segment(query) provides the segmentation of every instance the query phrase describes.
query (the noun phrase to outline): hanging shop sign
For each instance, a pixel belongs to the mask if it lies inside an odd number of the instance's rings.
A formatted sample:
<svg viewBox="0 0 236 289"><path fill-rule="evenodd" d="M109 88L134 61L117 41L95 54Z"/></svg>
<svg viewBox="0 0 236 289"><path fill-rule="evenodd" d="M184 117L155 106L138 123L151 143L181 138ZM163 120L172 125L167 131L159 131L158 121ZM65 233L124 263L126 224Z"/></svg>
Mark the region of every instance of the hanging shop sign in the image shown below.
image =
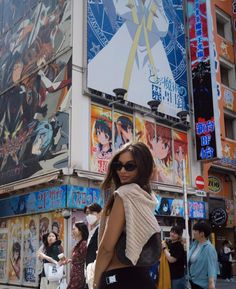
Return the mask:
<svg viewBox="0 0 236 289"><path fill-rule="evenodd" d="M67 195L67 207L70 208L82 209L86 206L93 203L97 203L103 207L104 203L101 194L100 190L96 188L87 188L79 186L68 186Z"/></svg>
<svg viewBox="0 0 236 289"><path fill-rule="evenodd" d="M214 62L213 52L209 44L211 35L211 31L209 31L210 17L206 0L188 0L188 8L188 18L190 30L189 32L191 60L192 81L193 93L194 111L195 127L196 149L197 160L213 159L220 156L220 143L217 137L219 133L218 114L216 107L217 105L217 98L213 96L216 92L215 86L216 79L211 67Z"/></svg>
<svg viewBox="0 0 236 289"><path fill-rule="evenodd" d="M222 208L216 208L212 210L209 217L210 222L212 226L222 226L226 224L228 215L227 214L226 210Z"/></svg>
<svg viewBox="0 0 236 289"><path fill-rule="evenodd" d="M0 217L6 217L18 215L37 213L55 210L57 209L64 208L66 204L66 195L67 185L63 186L59 186L45 189L27 194L26 195L16 196L0 200L0 206L1 208L0 213Z"/></svg>

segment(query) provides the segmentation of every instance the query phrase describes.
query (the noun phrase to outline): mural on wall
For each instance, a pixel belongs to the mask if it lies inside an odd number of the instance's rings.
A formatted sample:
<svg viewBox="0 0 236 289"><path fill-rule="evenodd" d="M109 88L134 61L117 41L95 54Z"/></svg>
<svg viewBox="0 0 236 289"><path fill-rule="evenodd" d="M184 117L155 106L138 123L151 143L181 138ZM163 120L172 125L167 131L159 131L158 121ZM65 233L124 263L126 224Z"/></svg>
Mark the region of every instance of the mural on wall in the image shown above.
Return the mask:
<svg viewBox="0 0 236 289"><path fill-rule="evenodd" d="M97 172L106 173L109 160L112 156L112 125L111 110L101 107L92 104L91 109L91 161L90 165L92 170Z"/></svg>
<svg viewBox="0 0 236 289"><path fill-rule="evenodd" d="M0 37L0 64L2 71L0 78L0 104L1 108L0 117L0 185L20 180L60 168L65 167L68 161L69 133L69 116L68 112L70 97L71 77L72 69L70 43L71 15L70 0L44 1L32 1L28 0L20 1L11 0L7 1L2 0L1 6L3 13L1 20L2 27Z"/></svg>
<svg viewBox="0 0 236 289"><path fill-rule="evenodd" d="M124 0L102 0L100 1L88 1L87 20L87 34L88 76L87 87L113 95L113 89L121 87L126 88L128 92L126 96L127 100L140 105L147 106L147 102L152 99L157 99L162 102L158 109L164 113L175 116L178 111L188 109L185 37L183 14L183 0L178 0L174 1L170 0L154 0L148 1L138 0L134 1Z"/></svg>

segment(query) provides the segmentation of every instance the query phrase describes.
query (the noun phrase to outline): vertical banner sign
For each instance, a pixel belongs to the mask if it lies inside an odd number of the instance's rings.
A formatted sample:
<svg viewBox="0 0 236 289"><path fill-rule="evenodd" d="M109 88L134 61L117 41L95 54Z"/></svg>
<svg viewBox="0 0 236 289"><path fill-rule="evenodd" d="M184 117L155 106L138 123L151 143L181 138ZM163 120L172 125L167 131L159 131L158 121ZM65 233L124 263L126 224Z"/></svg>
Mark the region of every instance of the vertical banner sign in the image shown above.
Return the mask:
<svg viewBox="0 0 236 289"><path fill-rule="evenodd" d="M192 81L194 106L195 128L196 148L197 160L203 160L217 158L216 133L216 129L214 112L213 101L213 94L211 72L210 53L209 36L207 22L207 9L206 0L188 0L188 10L189 32L191 60Z"/></svg>

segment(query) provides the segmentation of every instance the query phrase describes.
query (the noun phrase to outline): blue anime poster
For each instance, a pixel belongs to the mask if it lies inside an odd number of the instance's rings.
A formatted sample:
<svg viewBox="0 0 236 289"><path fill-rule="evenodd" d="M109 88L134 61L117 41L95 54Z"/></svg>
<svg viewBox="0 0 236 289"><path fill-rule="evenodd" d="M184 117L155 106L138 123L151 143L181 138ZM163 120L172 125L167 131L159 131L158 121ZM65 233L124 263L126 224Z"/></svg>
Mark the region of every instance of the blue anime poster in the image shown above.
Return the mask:
<svg viewBox="0 0 236 289"><path fill-rule="evenodd" d="M178 111L188 108L185 36L183 14L183 0L134 0L92 0L88 1L87 20L87 50L88 72L87 87L110 94L112 94L113 89L121 87L127 89L126 100L140 105L147 106L147 102L152 99L161 100L160 111L169 115L175 116Z"/></svg>

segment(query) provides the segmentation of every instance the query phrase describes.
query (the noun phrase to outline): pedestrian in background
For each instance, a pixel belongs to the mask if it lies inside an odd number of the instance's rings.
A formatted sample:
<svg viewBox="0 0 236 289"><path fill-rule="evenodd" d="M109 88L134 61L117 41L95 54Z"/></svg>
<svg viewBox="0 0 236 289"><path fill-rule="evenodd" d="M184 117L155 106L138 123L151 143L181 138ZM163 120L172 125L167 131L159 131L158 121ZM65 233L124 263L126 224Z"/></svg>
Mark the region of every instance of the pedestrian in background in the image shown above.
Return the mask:
<svg viewBox="0 0 236 289"><path fill-rule="evenodd" d="M146 243L156 232L160 232L160 228L153 212L156 205L156 197L151 193L150 180L154 167L154 161L151 152L144 143L139 142L135 143L129 143L125 145L114 155L109 164L107 174L102 185L104 191L111 190L115 190L105 208L102 218L106 219L106 225L104 231L100 233L101 237L96 262L93 289L129 289L133 288L138 289L155 289L156 287L149 274L149 268L136 266L138 259L143 248ZM125 255L130 261L129 265L123 263L118 257L116 251L116 246L121 235L125 231L126 233L126 245L124 249ZM161 248L155 248L156 251Z"/></svg>
<svg viewBox="0 0 236 289"><path fill-rule="evenodd" d="M188 263L190 284L192 289L215 289L217 276L219 270L218 266L217 257L217 253L215 249L211 243L208 238L209 238L211 231L210 227L206 222L200 221L193 226L193 239L195 240L190 247Z"/></svg>
<svg viewBox="0 0 236 289"><path fill-rule="evenodd" d="M185 272L186 258L186 254L182 242L182 237L183 231L182 227L176 225L171 228L170 233L170 242L168 242L168 249L165 241L162 242L162 248L165 255L169 263L171 282L171 288L174 289L185 289L186 287Z"/></svg>
<svg viewBox="0 0 236 289"><path fill-rule="evenodd" d="M233 257L232 255L234 251L231 249L230 245L231 245L229 241L228 240L224 240L223 244L223 248L221 249L220 256L220 261L222 265L222 278L229 282L232 281L232 263Z"/></svg>
<svg viewBox="0 0 236 289"><path fill-rule="evenodd" d="M74 239L77 240L77 243L73 249L72 254L72 258L68 259L64 262L62 262L62 264L66 264L71 263L70 280L67 289L84 289L85 287L85 281L84 268L86 259L87 249L88 229L86 224L82 222L76 222L73 226L72 232L73 236Z"/></svg>
<svg viewBox="0 0 236 289"><path fill-rule="evenodd" d="M43 238L44 242L44 252L40 250L37 254L37 257L41 260L43 260L43 263L52 263L57 264L59 260L58 255L62 253L63 252L63 248L61 244L61 240L58 239L58 235L54 232L52 231L44 235ZM48 281L45 274L44 267L43 270L41 274L40 289L57 289L58 285L58 281Z"/></svg>
<svg viewBox="0 0 236 289"><path fill-rule="evenodd" d="M88 223L89 229L89 235L87 243L87 251L86 262L86 266L91 263L95 261L98 247L98 236L99 224L101 215L102 207L97 203L93 203L84 208L84 212L86 215L86 219Z"/></svg>
<svg viewBox="0 0 236 289"><path fill-rule="evenodd" d="M93 203L84 208L84 212L86 215L86 219L88 223L89 229L89 235L87 243L86 267L85 273L86 277L86 284L87 282L86 288L92 288L92 279L91 279L94 274L95 265L94 261L95 261L97 255L98 245L98 236L102 207L97 203Z"/></svg>

